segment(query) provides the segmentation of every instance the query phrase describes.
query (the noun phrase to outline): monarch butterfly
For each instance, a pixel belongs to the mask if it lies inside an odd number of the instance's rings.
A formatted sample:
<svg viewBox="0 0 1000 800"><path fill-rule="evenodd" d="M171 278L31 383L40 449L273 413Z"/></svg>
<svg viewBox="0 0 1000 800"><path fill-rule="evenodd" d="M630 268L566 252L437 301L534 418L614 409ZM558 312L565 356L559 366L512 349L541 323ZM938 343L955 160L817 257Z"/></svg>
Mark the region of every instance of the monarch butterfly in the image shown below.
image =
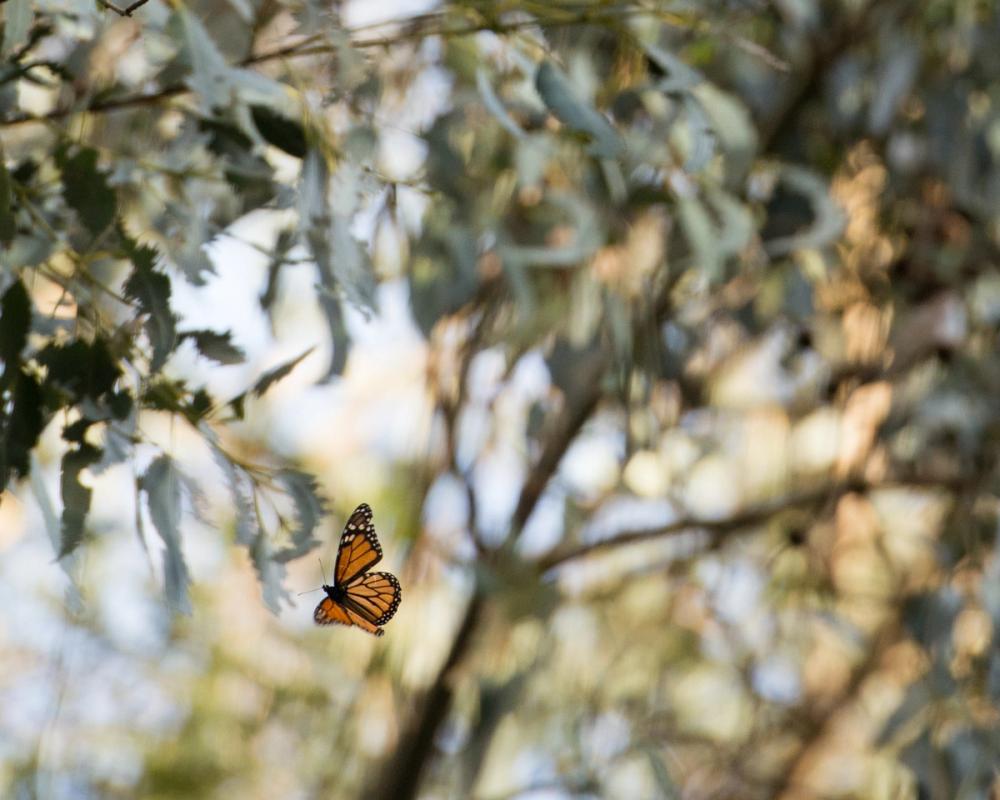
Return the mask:
<svg viewBox="0 0 1000 800"><path fill-rule="evenodd" d="M327 595L315 609L314 620L318 625L334 624L355 625L376 636L382 636L384 632L381 626L390 620L398 608L401 597L401 587L395 576L386 572L367 572L383 557L373 524L371 507L363 503L357 507L348 520L342 534L336 559L332 585L322 585Z"/></svg>

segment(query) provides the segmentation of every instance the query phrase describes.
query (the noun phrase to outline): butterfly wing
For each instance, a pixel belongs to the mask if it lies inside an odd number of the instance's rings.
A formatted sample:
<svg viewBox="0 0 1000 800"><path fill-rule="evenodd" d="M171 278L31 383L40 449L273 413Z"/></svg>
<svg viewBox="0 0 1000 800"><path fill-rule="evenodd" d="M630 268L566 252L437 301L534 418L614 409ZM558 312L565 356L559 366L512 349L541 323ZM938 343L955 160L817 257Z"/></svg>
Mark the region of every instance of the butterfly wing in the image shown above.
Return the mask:
<svg viewBox="0 0 1000 800"><path fill-rule="evenodd" d="M379 626L389 621L398 609L401 599L401 587L395 576L386 572L377 572L361 575L344 588L346 598L345 602L373 624Z"/></svg>
<svg viewBox="0 0 1000 800"><path fill-rule="evenodd" d="M382 551L376 535L372 519L371 507L363 503L357 507L347 522L341 537L334 570L334 580L337 585L344 586L374 566L382 557Z"/></svg>
<svg viewBox="0 0 1000 800"><path fill-rule="evenodd" d="M354 625L376 636L382 636L385 632L375 624L360 614L339 604L327 596L317 606L314 613L314 621L320 625L335 624Z"/></svg>

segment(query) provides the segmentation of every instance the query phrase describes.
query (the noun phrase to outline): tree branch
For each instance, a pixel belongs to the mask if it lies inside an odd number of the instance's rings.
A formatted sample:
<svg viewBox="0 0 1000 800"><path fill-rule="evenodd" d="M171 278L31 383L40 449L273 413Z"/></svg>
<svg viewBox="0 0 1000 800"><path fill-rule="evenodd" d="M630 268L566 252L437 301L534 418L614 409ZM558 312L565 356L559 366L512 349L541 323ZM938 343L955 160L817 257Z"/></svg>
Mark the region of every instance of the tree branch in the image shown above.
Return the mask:
<svg viewBox="0 0 1000 800"><path fill-rule="evenodd" d="M696 529L707 531L720 536L763 523L783 511L819 505L834 501L849 493L895 488L918 488L957 491L968 486L969 478L953 478L931 479L912 478L905 480L874 483L862 481L845 481L787 496L742 511L725 519L710 519L686 517L660 527L628 531L610 538L551 553L538 560L539 570L544 573L564 564L598 552L673 535Z"/></svg>

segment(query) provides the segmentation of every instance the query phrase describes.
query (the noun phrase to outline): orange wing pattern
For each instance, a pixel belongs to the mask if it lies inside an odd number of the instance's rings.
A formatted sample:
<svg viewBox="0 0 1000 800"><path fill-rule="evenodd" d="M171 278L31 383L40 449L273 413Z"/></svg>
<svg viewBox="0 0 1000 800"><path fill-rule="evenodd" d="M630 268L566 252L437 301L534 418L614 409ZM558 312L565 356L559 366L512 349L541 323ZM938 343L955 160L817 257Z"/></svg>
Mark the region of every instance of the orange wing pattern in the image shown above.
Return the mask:
<svg viewBox="0 0 1000 800"><path fill-rule="evenodd" d="M328 596L322 600L315 610L314 615L315 622L320 625L332 624L355 625L376 636L382 636L384 631L359 614L335 602Z"/></svg>
<svg viewBox="0 0 1000 800"><path fill-rule="evenodd" d="M336 585L345 586L374 566L382 557L382 550L377 538L372 520L372 512L368 504L359 505L348 520L341 537L334 572L334 581Z"/></svg>
<svg viewBox="0 0 1000 800"><path fill-rule="evenodd" d="M352 606L374 625L382 625L389 621L397 610L401 600L401 587L395 576L386 572L367 573L356 579L344 588L347 602Z"/></svg>

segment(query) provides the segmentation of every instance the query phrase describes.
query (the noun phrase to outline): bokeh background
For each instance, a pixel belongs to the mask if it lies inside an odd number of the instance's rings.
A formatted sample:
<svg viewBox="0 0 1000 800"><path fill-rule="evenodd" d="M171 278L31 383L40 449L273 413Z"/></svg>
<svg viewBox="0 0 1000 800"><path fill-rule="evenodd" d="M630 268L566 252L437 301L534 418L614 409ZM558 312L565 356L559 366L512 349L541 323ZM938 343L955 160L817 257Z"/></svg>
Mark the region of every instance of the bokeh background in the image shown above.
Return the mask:
<svg viewBox="0 0 1000 800"><path fill-rule="evenodd" d="M585 798L1000 798L999 529L1000 8L993 2L835 0L395 2L280 0L115 3L7 0L2 7L0 219L3 495L0 511L0 796L14 798L339 798L521 800ZM358 503L367 501L404 601L383 638L311 622L343 523Z"/></svg>

